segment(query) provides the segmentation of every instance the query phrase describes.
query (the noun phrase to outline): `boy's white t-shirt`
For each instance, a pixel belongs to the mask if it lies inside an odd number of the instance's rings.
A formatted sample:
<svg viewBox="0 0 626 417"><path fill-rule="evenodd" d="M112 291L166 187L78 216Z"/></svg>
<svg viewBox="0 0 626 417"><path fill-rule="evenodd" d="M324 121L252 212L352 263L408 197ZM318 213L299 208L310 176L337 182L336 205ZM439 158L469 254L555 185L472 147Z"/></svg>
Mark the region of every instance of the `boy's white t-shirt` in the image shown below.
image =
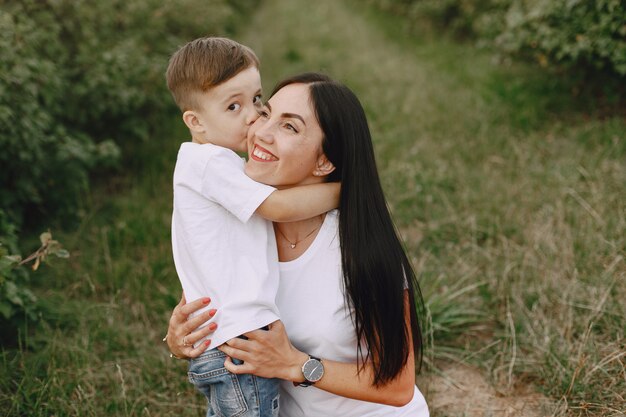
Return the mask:
<svg viewBox="0 0 626 417"><path fill-rule="evenodd" d="M342 269L338 224L338 210L327 212L324 222L312 244L301 256L294 260L280 263L280 284L277 296L277 304L281 313L281 318L290 340L297 349L319 358L350 363L357 363L357 337L351 314L351 307L346 302ZM354 417L428 417L429 413L425 398L415 386L413 399L404 407L396 407L346 398L311 386L306 388L294 386L291 381L281 381L280 416L299 417L326 417L331 416Z"/></svg>
<svg viewBox="0 0 626 417"><path fill-rule="evenodd" d="M203 297L211 297L211 304L196 314L210 308L218 309L214 320L219 323L216 331L208 337L212 340L209 348L214 348L243 333L263 327L279 318L275 300L279 282L277 252L272 223L254 214L259 205L276 189L254 181L244 174L244 162L234 151L214 145L186 142L180 146L174 173L174 198L172 224L172 245L174 262L187 302Z"/></svg>

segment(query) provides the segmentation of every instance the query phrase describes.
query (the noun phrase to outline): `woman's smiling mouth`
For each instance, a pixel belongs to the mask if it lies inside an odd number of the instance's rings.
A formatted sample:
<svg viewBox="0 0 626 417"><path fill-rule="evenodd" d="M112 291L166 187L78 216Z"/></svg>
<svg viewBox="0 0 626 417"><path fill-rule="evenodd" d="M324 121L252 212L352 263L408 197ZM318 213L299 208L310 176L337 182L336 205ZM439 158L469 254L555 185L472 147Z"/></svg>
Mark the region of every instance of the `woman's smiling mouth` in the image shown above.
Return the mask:
<svg viewBox="0 0 626 417"><path fill-rule="evenodd" d="M251 154L252 159L259 161L278 161L278 158L271 153L265 149L255 144L253 150Z"/></svg>

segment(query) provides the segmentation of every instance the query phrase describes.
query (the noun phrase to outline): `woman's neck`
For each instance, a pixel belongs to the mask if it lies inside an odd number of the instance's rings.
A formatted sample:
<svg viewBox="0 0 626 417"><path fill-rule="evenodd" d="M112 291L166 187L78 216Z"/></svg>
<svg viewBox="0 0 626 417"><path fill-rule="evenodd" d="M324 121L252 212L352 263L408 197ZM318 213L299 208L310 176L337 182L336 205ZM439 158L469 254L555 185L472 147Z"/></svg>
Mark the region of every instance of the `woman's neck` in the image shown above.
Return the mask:
<svg viewBox="0 0 626 417"><path fill-rule="evenodd" d="M303 254L310 246L319 232L324 221L326 214L324 214L300 221L285 223L274 223L274 227L277 245L279 261L286 262L294 260Z"/></svg>

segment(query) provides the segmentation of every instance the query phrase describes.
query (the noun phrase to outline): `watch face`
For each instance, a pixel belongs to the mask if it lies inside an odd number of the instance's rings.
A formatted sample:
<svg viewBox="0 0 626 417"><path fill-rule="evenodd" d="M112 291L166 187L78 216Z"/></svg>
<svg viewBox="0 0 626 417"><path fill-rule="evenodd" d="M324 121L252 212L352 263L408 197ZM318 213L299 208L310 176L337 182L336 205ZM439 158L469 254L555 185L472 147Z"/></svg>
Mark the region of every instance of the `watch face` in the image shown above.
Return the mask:
<svg viewBox="0 0 626 417"><path fill-rule="evenodd" d="M303 365L303 372L304 376L307 380L311 382L315 382L319 381L322 377L324 373L324 369L323 364L318 360L314 359L310 359Z"/></svg>

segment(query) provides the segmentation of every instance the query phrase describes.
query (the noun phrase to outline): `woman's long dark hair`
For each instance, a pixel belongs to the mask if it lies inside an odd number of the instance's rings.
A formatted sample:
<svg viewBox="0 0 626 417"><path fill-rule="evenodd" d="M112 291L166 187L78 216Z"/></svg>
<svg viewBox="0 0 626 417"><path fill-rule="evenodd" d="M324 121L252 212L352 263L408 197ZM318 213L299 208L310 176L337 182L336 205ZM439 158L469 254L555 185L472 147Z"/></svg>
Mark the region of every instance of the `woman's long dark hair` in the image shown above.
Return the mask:
<svg viewBox="0 0 626 417"><path fill-rule="evenodd" d="M416 362L420 367L422 358L422 335L416 309L423 311L423 302L414 272L398 236L387 207L376 166L371 136L364 111L358 99L350 89L322 74L314 73L305 73L284 80L277 85L272 94L289 84L309 84L312 103L319 123L324 133L323 148L325 155L336 167L327 180L341 182L339 221L339 231L344 282L347 297L354 310L353 319L358 340L366 342L368 350L365 357L359 343L357 361L362 365L371 358L374 368L374 385L380 385L390 381L400 374L407 361L410 348L408 335L412 336ZM410 327L405 322L404 289L408 289L410 304Z"/></svg>

